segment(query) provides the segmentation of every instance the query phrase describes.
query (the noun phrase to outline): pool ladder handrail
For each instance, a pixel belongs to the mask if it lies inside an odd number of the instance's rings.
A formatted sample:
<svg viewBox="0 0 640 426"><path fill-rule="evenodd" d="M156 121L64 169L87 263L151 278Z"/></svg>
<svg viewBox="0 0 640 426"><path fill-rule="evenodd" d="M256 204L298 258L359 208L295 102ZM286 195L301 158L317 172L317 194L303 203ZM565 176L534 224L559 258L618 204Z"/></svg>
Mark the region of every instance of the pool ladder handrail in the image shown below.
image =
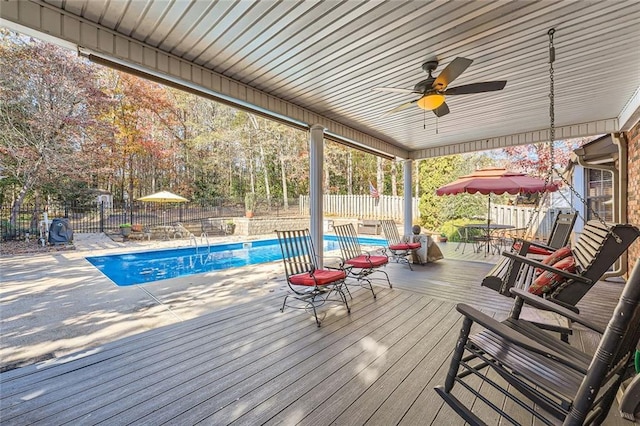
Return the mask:
<svg viewBox="0 0 640 426"><path fill-rule="evenodd" d="M192 233L190 233L189 240L190 240L190 244L188 245L191 245L191 241L193 241L193 243L195 246L196 250L195 251L197 255L199 252L199 248L197 240L194 234Z"/></svg>
<svg viewBox="0 0 640 426"><path fill-rule="evenodd" d="M207 251L210 255L211 249L210 244L209 242L207 233L204 231L203 231L200 237L200 241L202 245L203 241L203 238L208 250Z"/></svg>

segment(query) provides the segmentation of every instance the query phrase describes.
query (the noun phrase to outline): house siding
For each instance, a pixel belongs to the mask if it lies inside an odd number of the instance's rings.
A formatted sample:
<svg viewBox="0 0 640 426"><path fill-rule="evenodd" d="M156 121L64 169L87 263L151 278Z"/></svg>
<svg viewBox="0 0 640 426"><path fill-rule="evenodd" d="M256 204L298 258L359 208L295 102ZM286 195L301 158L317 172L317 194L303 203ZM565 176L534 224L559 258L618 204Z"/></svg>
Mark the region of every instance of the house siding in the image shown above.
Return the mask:
<svg viewBox="0 0 640 426"><path fill-rule="evenodd" d="M640 122L638 122L630 131L626 132L627 143L627 159L628 163L627 174L628 181L627 202L627 212L628 222L640 227ZM640 256L640 241L636 241L628 250L628 255L629 271L632 269Z"/></svg>

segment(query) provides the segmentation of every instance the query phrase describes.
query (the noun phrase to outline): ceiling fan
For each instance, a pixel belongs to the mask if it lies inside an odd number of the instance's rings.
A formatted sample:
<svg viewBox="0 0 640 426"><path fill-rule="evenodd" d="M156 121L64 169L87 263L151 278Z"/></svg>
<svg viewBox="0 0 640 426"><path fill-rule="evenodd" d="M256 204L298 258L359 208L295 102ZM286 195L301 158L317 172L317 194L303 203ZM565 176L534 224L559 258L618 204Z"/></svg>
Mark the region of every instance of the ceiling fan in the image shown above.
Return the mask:
<svg viewBox="0 0 640 426"><path fill-rule="evenodd" d="M441 117L449 113L449 109L445 101L445 95L458 95L488 92L501 90L506 86L507 80L473 83L449 88L448 85L467 69L473 61L467 58L457 57L436 77L432 77L432 73L438 66L439 62L435 60L426 61L421 68L428 73L428 77L415 85L413 90L408 89L385 87L372 88L376 91L415 94L421 95L418 99L402 104L387 112L385 115L394 113L405 109L415 104L419 107L426 110L432 110L436 116Z"/></svg>

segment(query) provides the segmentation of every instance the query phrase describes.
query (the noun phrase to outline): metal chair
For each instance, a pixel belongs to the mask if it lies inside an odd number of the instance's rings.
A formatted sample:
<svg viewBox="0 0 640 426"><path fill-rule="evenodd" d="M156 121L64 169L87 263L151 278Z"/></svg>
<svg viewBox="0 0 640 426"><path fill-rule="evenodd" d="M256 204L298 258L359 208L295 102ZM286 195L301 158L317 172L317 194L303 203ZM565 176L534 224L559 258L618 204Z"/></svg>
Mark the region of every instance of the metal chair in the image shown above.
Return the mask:
<svg viewBox="0 0 640 426"><path fill-rule="evenodd" d="M468 230L463 226L455 226L458 239L458 243L455 249L456 252L460 247L462 244L462 253L463 255L466 248L467 243L470 243L468 236Z"/></svg>
<svg viewBox="0 0 640 426"><path fill-rule="evenodd" d="M412 271L411 261L409 261L408 256L413 254L422 247L420 242L413 242L405 241L400 237L397 226L393 220L381 220L382 230L388 244L387 249L391 254L389 257L393 259L398 263L406 263Z"/></svg>
<svg viewBox="0 0 640 426"><path fill-rule="evenodd" d="M465 316L444 386L436 387L436 391L452 409L471 425L485 425L477 412L486 406L474 401L477 397L511 424L519 424L505 409L512 404L494 404L487 395L496 390L524 409L543 424L555 424L552 418L559 419L563 425L600 425L605 421L620 385L629 373L633 354L640 338L640 262L637 262L606 329L597 326L568 309L519 289L512 290L516 297L516 303L509 320L501 322L467 305L459 304L456 309ZM529 324L518 321L518 315L524 303L560 314L602 335L595 355L591 356ZM456 389L462 392L464 388L476 398L451 393L457 384ZM474 323L485 329L471 336L470 330ZM486 368L492 369L496 375L486 374Z"/></svg>
<svg viewBox="0 0 640 426"><path fill-rule="evenodd" d="M486 231L481 228L486 224L469 224L461 226L456 226L456 231L458 238L458 243L455 249L456 252L462 244L462 250L461 254L464 254L467 244L471 244L475 253L479 252L484 243L488 242Z"/></svg>
<svg viewBox="0 0 640 426"><path fill-rule="evenodd" d="M388 262L388 257L385 255L373 255L363 250L358 239L354 226L352 224L333 226L340 247L345 264L349 265L348 272L350 276L356 278L359 285L369 289L375 298L376 296L369 278L371 274L379 272L385 275L389 287L392 288L388 275L385 271L381 270L380 267L385 266Z"/></svg>
<svg viewBox="0 0 640 426"><path fill-rule="evenodd" d="M185 238L193 236L193 234L186 228L185 228L183 224L179 222L176 222L173 226L172 230L170 231L172 236L173 236L173 239L181 238Z"/></svg>
<svg viewBox="0 0 640 426"><path fill-rule="evenodd" d="M317 307L331 301L343 303L350 314L350 308L343 290L344 285L347 274L341 263L340 268L318 268L317 259L309 230L276 231L282 253L287 283L291 292L285 296L281 309L282 313L286 306L301 309L312 309L318 328L322 325L317 313ZM333 293L338 295L340 299L331 299Z"/></svg>

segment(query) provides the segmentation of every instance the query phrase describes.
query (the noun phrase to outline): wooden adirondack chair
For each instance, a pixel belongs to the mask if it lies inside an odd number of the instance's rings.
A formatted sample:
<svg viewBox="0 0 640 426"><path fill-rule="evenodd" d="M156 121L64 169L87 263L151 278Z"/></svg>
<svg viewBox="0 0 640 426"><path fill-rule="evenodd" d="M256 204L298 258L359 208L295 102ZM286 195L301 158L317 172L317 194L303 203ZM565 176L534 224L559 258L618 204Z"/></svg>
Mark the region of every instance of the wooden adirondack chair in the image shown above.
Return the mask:
<svg viewBox="0 0 640 426"><path fill-rule="evenodd" d="M374 255L362 249L354 227L351 223L344 225L334 226L334 230L340 247L345 264L348 265L347 269L349 276L354 277L359 285L370 289L375 299L376 295L369 277L376 272L383 273L390 288L392 287L387 273L380 269L388 263L388 257L384 255Z"/></svg>
<svg viewBox="0 0 640 426"><path fill-rule="evenodd" d="M287 283L291 292L285 296L281 309L283 313L285 306L295 308L312 309L318 328L321 324L316 308L331 300L344 304L350 313L350 308L343 290L344 284L347 274L344 268L318 268L317 259L309 230L276 231L282 253ZM331 299L333 293L338 295L340 299ZM290 298L297 302L288 304Z"/></svg>
<svg viewBox="0 0 640 426"><path fill-rule="evenodd" d="M607 327L603 329L582 318L573 311L519 289L512 289L517 301L509 320L501 322L467 305L459 304L456 309L465 317L444 386L434 388L446 403L471 425L485 425L476 412L486 406L475 399L481 400L512 424L519 423L505 411L510 404L495 405L487 396L497 390L544 424L554 424L552 418L560 419L563 425L600 425L605 421L620 385L631 370L632 356L640 338L640 262L637 262ZM583 352L529 324L517 319L523 303L531 304L536 307L551 310L603 335L594 356ZM466 398L452 392L456 384L461 384L456 389L460 391L464 388L477 398ZM470 330L474 323L485 329L471 336ZM492 368L499 377L492 378L485 372L485 368Z"/></svg>
<svg viewBox="0 0 640 426"><path fill-rule="evenodd" d="M388 244L387 249L390 253L389 257L393 259L398 263L406 263L412 271L411 261L409 261L408 256L413 254L422 247L420 242L414 242L404 241L400 236L396 225L393 220L381 220L382 230Z"/></svg>

